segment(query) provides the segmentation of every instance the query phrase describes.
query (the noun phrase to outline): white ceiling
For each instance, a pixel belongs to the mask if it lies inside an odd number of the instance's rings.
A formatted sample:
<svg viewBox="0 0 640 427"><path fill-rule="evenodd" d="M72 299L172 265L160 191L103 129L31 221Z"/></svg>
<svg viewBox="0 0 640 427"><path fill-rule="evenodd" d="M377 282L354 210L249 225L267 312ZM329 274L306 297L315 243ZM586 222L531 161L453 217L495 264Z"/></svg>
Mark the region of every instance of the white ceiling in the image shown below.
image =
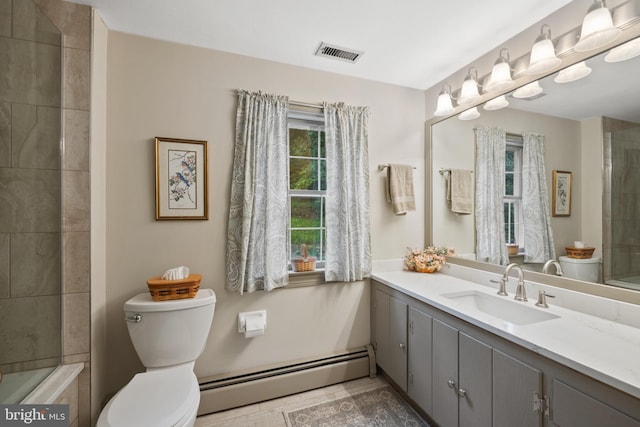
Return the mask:
<svg viewBox="0 0 640 427"><path fill-rule="evenodd" d="M305 0L70 0L95 7L109 29L122 32L244 55L419 89L427 89L569 2L571 0L450 0L437 2L432 0L333 0L314 1ZM346 48L364 51L364 55L354 64L313 55L322 41Z"/></svg>

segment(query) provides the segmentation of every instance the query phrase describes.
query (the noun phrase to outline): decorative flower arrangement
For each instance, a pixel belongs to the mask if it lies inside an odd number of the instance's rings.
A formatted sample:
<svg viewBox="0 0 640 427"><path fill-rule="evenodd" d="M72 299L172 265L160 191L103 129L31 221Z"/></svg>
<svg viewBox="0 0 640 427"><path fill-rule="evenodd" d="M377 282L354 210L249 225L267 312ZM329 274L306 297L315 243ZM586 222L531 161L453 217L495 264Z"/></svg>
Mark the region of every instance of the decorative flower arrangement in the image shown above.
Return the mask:
<svg viewBox="0 0 640 427"><path fill-rule="evenodd" d="M453 248L448 248L444 246L440 247L429 246L425 249L413 249L409 248L409 252L404 259L404 265L407 270L413 271L430 273L441 270L442 266L446 263L446 256L451 255L455 252Z"/></svg>

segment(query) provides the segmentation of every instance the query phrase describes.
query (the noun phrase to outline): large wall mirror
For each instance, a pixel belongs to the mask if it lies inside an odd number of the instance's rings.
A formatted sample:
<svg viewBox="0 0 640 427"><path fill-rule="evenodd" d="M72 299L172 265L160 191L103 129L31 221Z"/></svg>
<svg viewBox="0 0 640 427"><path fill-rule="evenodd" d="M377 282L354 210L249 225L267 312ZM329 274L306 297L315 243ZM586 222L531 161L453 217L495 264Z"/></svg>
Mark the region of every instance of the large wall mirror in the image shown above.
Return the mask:
<svg viewBox="0 0 640 427"><path fill-rule="evenodd" d="M640 55L623 61L611 62L610 49L602 52L578 61L584 77L574 80L558 71L538 80L542 92L529 98L517 98L513 90L505 95L508 106L498 109L489 109L483 104L477 106L479 117L464 121L459 114L439 121L433 120L431 126L431 243L453 246L460 257L476 261L480 266L488 259L477 259L478 247L476 214L455 214L447 200L449 170L476 171L476 129L503 129L507 135L507 143L514 141L515 153L507 154L507 172L515 166L516 176L506 178L508 188L518 182L518 146L523 134L532 133L544 136L544 174L556 260L567 253L567 247L574 247L578 241L596 249L591 257L600 260L594 282L640 291L640 83ZM506 243L516 243L519 253L512 253L506 261L522 263L527 270L541 271L543 262L525 262L523 242L517 217L513 217L513 206L504 203ZM571 180L569 209L552 212L559 180L568 176ZM527 221L526 215L519 221Z"/></svg>

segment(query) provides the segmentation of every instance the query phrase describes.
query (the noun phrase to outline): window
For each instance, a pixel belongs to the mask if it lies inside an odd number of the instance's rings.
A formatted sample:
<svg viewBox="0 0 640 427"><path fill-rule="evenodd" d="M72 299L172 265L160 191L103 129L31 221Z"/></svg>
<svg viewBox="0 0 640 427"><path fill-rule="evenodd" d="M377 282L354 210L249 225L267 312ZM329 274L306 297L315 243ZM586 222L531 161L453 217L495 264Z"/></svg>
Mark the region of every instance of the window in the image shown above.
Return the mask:
<svg viewBox="0 0 640 427"><path fill-rule="evenodd" d="M289 186L290 208L289 249L290 259L302 257L302 245L306 245L308 255L316 257L316 267L324 267L326 243L325 207L326 183L326 167L324 117L322 114L305 113L296 111L289 111Z"/></svg>
<svg viewBox="0 0 640 427"><path fill-rule="evenodd" d="M505 184L504 209L505 243L522 245L524 233L523 227L522 208L522 137L513 135L507 135L505 159Z"/></svg>

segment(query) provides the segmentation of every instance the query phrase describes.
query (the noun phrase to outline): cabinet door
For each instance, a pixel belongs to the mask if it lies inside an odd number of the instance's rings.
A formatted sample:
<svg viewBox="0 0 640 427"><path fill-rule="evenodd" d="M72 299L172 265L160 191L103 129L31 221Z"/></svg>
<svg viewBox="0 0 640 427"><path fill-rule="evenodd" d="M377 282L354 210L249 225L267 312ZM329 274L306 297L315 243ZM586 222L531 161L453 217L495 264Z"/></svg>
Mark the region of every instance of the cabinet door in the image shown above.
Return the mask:
<svg viewBox="0 0 640 427"><path fill-rule="evenodd" d="M542 422L542 413L533 409L534 393L542 397L542 372L512 357L494 349L493 354L493 406L494 426L499 427L539 427Z"/></svg>
<svg viewBox="0 0 640 427"><path fill-rule="evenodd" d="M432 317L412 307L409 308L408 361L408 394L426 413L431 413L432 405L432 322Z"/></svg>
<svg viewBox="0 0 640 427"><path fill-rule="evenodd" d="M433 319L433 396L432 400L433 404L432 412L434 421L441 427L458 427L458 330L436 319Z"/></svg>
<svg viewBox="0 0 640 427"><path fill-rule="evenodd" d="M459 400L459 427L491 427L492 423L492 348L485 344L461 332L459 332L459 384L458 388Z"/></svg>
<svg viewBox="0 0 640 427"><path fill-rule="evenodd" d="M553 395L551 407L553 416L553 420L556 425L562 427L570 427L574 426L587 427L600 427L605 426L628 427L640 427L640 422L629 417L623 414L603 403L557 380L553 379Z"/></svg>
<svg viewBox="0 0 640 427"><path fill-rule="evenodd" d="M390 311L389 355L389 365L385 371L403 391L407 392L407 304L402 302L395 298L391 297L389 305Z"/></svg>
<svg viewBox="0 0 640 427"><path fill-rule="evenodd" d="M374 336L373 343L376 355L376 362L382 369L386 371L390 365L388 351L389 353L389 312L390 296L379 290L376 290L374 294Z"/></svg>

